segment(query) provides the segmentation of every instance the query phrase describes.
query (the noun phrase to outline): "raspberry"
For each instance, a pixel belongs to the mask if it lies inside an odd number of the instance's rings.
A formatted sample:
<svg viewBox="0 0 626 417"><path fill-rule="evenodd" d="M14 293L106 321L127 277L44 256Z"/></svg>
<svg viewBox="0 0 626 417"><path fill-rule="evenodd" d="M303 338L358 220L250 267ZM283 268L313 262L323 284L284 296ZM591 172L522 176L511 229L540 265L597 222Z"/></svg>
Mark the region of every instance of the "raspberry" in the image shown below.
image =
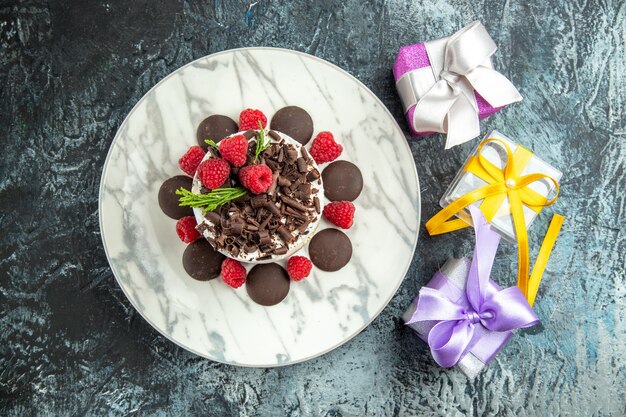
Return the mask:
<svg viewBox="0 0 626 417"><path fill-rule="evenodd" d="M237 135L230 138L221 140L219 144L219 149L221 156L233 166L236 167L240 167L245 164L247 158L248 142L246 138L242 135Z"/></svg>
<svg viewBox="0 0 626 417"><path fill-rule="evenodd" d="M353 220L355 212L355 207L353 203L348 201L339 201L337 202L332 202L326 205L323 210L323 215L332 223L342 228L346 229L350 228L353 224Z"/></svg>
<svg viewBox="0 0 626 417"><path fill-rule="evenodd" d="M343 149L342 145L336 143L334 137L331 132L323 131L318 134L313 141L309 153L315 160L319 164L332 161L339 157Z"/></svg>
<svg viewBox="0 0 626 417"><path fill-rule="evenodd" d="M239 131L254 130L259 130L259 120L261 123L264 129L267 124L267 119L265 115L260 110L252 109L245 109L240 113L239 120Z"/></svg>
<svg viewBox="0 0 626 417"><path fill-rule="evenodd" d="M266 192L272 184L273 180L273 174L271 169L265 165L249 165L240 169L239 174L239 178L243 186L254 194L261 194Z"/></svg>
<svg viewBox="0 0 626 417"><path fill-rule="evenodd" d="M190 176L194 176L195 173L198 167L205 155L205 153L200 146L191 146L187 151L179 160L179 165L180 169Z"/></svg>
<svg viewBox="0 0 626 417"><path fill-rule="evenodd" d="M185 243L191 243L201 237L196 228L197 224L196 220L194 216L186 216L179 219L176 224L176 231L180 239Z"/></svg>
<svg viewBox="0 0 626 417"><path fill-rule="evenodd" d="M221 158L211 158L201 163L198 169L198 176L205 187L212 190L221 187L229 176L230 172L230 167L227 161Z"/></svg>
<svg viewBox="0 0 626 417"><path fill-rule="evenodd" d="M289 259L287 269L289 276L295 281L299 281L307 277L312 269L312 265L311 261L307 258L303 256L294 256Z"/></svg>
<svg viewBox="0 0 626 417"><path fill-rule="evenodd" d="M246 270L241 263L237 261L230 258L225 258L222 264L221 271L222 278L225 283L233 288L238 288L245 283L247 274Z"/></svg>

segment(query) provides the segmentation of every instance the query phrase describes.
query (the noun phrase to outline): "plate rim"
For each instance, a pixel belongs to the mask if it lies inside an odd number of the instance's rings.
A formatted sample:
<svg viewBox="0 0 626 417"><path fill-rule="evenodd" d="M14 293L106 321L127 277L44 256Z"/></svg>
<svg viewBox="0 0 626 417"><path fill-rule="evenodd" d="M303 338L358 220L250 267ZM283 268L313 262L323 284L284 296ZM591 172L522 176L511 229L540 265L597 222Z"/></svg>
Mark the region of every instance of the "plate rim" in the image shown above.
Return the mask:
<svg viewBox="0 0 626 417"><path fill-rule="evenodd" d="M267 50L299 55L317 61L338 71L354 81L367 92L380 104L395 126L404 136L404 142L405 149L412 156L412 152L405 135L395 118L376 94L356 77L338 66L322 58L303 52L285 48L260 46L262 47L243 47L224 50L203 56L185 64L172 71L160 80L146 92L140 98L131 109L120 124L110 145L101 172L98 196L98 213L100 233L100 237L105 253L109 267L118 285L122 290L126 298L137 312L154 330L179 347L200 357L219 363L227 365L248 368L272 368L283 367L300 363L320 357L344 345L360 334L377 319L393 298L404 281L412 263L419 238L421 219L421 192L419 178L414 158L411 157L412 170L417 186L417 229L413 243L411 258L405 267L401 278L389 296L371 318L352 334L333 346L309 356L283 363L263 364L246 364L216 359L189 347L178 341L158 327L139 309L120 279L111 261L103 227L102 200L105 187L105 179L112 152L120 137L128 121L145 97L175 74L199 61L225 54L248 51L260 51Z"/></svg>

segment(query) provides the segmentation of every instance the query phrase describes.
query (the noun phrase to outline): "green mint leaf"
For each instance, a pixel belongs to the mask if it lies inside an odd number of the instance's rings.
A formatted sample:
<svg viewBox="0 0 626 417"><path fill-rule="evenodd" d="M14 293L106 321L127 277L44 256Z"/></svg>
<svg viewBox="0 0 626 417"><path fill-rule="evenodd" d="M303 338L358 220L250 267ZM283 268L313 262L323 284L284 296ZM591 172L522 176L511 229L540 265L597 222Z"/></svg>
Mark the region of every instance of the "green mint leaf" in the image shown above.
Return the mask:
<svg viewBox="0 0 626 417"><path fill-rule="evenodd" d="M203 214L209 211L215 210L218 207L230 201L241 197L247 193L245 189L240 187L236 188L223 188L215 189L205 194L195 194L181 186L175 193L180 196L178 205L186 207L203 208Z"/></svg>
<svg viewBox="0 0 626 417"><path fill-rule="evenodd" d="M203 141L215 149L219 152L219 146L212 140L208 139L208 140Z"/></svg>
<svg viewBox="0 0 626 417"><path fill-rule="evenodd" d="M260 120L258 120L259 128L259 136L256 140L256 144L254 161L256 162L257 159L259 155L271 145L271 141L266 142L265 137L265 131Z"/></svg>

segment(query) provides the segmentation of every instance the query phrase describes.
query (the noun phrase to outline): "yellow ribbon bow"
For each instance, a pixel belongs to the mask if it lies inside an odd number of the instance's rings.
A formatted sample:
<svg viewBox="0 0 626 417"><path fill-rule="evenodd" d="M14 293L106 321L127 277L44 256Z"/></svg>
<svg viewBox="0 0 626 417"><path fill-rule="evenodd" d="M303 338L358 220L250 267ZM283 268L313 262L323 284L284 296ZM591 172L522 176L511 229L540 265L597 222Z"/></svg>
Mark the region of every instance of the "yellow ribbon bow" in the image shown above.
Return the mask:
<svg viewBox="0 0 626 417"><path fill-rule="evenodd" d="M524 205L539 213L543 207L552 205L558 197L559 185L557 181L548 175L537 173L521 175L533 154L528 150L519 145L513 153L506 143L498 139L490 138L480 143L476 154L470 158L464 169L485 181L487 185L474 190L451 203L430 219L425 226L430 235L442 234L467 227L470 225L461 219L450 219L472 203L482 200L480 208L488 221L492 221L505 199L509 199L510 211L518 244L518 286L532 307L545 268L565 217L555 214L553 217L539 252L532 272L529 277L529 267L530 261L527 229L523 209ZM505 149L507 156L506 165L501 169L489 162L482 154L482 147L491 142L497 142ZM527 186L533 183L544 179L554 182L556 193L550 201Z"/></svg>

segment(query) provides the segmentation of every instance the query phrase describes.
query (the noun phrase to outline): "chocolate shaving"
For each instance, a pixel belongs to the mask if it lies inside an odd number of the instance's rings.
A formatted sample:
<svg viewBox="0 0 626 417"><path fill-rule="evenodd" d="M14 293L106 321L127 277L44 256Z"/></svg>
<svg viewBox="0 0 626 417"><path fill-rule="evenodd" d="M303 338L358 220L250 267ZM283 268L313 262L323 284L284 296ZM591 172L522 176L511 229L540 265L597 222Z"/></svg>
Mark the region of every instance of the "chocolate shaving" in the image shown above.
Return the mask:
<svg viewBox="0 0 626 417"><path fill-rule="evenodd" d="M287 187L291 185L291 181L287 178L283 176L279 176L278 179L278 185L282 187Z"/></svg>
<svg viewBox="0 0 626 417"><path fill-rule="evenodd" d="M320 201L318 197L316 195L313 199L314 206L315 208L315 210L319 215L320 211Z"/></svg>
<svg viewBox="0 0 626 417"><path fill-rule="evenodd" d="M273 180L271 185L267 193L270 195L274 195L276 191L276 189L278 182L279 175L280 175L278 170L274 170L273 175Z"/></svg>
<svg viewBox="0 0 626 417"><path fill-rule="evenodd" d="M302 182L298 187L298 191L302 192L301 193L310 195L312 191L311 186L311 184L307 182Z"/></svg>
<svg viewBox="0 0 626 417"><path fill-rule="evenodd" d="M267 211L264 207L260 207L255 218L260 227L260 224L263 220L265 217L267 213Z"/></svg>
<svg viewBox="0 0 626 417"><path fill-rule="evenodd" d="M263 221L260 225L259 228L259 230L265 230L267 227L273 215L270 213Z"/></svg>
<svg viewBox="0 0 626 417"><path fill-rule="evenodd" d="M275 218L274 218L270 220L269 224L268 224L270 229L274 230L276 229L282 224L279 219Z"/></svg>
<svg viewBox="0 0 626 417"><path fill-rule="evenodd" d="M266 254L271 253L274 247L269 244L266 245L260 245L259 247L259 251Z"/></svg>
<svg viewBox="0 0 626 417"><path fill-rule="evenodd" d="M243 248L247 253L251 253L257 250L257 245L254 244L250 242L246 242L243 247Z"/></svg>
<svg viewBox="0 0 626 417"><path fill-rule="evenodd" d="M280 164L277 162L266 158L265 163L272 171L280 171Z"/></svg>
<svg viewBox="0 0 626 417"><path fill-rule="evenodd" d="M267 159L273 157L276 149L274 146L270 146L264 150L262 154L265 159Z"/></svg>
<svg viewBox="0 0 626 417"><path fill-rule="evenodd" d="M296 161L297 157L297 152L295 148L293 146L289 145L289 146L286 152L287 152L287 160L289 164L293 164Z"/></svg>
<svg viewBox="0 0 626 417"><path fill-rule="evenodd" d="M310 221L307 220L299 226L298 225L297 229L300 233L304 233L310 224Z"/></svg>
<svg viewBox="0 0 626 417"><path fill-rule="evenodd" d="M314 169L310 171L307 174L306 178L308 182L312 182L319 178L320 178L320 174L318 170Z"/></svg>
<svg viewBox="0 0 626 417"><path fill-rule="evenodd" d="M276 247L273 251L274 254L279 255L283 255L287 253L288 252L288 248L285 246L278 246L280 247Z"/></svg>
<svg viewBox="0 0 626 417"><path fill-rule="evenodd" d="M300 200L307 205L311 205L311 201L310 194L298 190L294 193L294 197L299 200Z"/></svg>
<svg viewBox="0 0 626 417"><path fill-rule="evenodd" d="M297 219L299 219L305 221L309 218L304 214L305 213L299 212L290 207L287 207L286 210L286 214Z"/></svg>
<svg viewBox="0 0 626 417"><path fill-rule="evenodd" d="M271 242L271 238L269 232L270 231L265 230L264 231L260 231L258 234L258 238L261 245L266 246L264 245L269 245Z"/></svg>
<svg viewBox="0 0 626 417"><path fill-rule="evenodd" d="M306 161L303 157L301 157L297 159L297 167L299 172L302 173L306 173L308 169L308 165Z"/></svg>
<svg viewBox="0 0 626 417"><path fill-rule="evenodd" d="M255 196L250 199L251 206L254 208L258 208L263 207L267 204L267 197L265 194L261 194Z"/></svg>
<svg viewBox="0 0 626 417"><path fill-rule="evenodd" d="M308 208L302 204L295 200L289 197L285 196L280 196L281 200L286 204L302 212L307 212Z"/></svg>
<svg viewBox="0 0 626 417"><path fill-rule="evenodd" d="M282 138L278 133L272 130L269 130L268 135L277 142L281 140Z"/></svg>
<svg viewBox="0 0 626 417"><path fill-rule="evenodd" d="M244 229L244 223L242 222L236 222L238 223L233 223L232 228L232 233L235 235L241 235Z"/></svg>
<svg viewBox="0 0 626 417"><path fill-rule="evenodd" d="M277 232L282 240L286 243L291 243L294 241L294 237L288 230L284 225L282 225L278 227Z"/></svg>
<svg viewBox="0 0 626 417"><path fill-rule="evenodd" d="M226 250L234 256L238 256L239 252L239 248L235 244L231 244L226 247Z"/></svg>
<svg viewBox="0 0 626 417"><path fill-rule="evenodd" d="M268 202L265 207L267 210L275 216L280 218L281 212L280 210L274 203Z"/></svg>
<svg viewBox="0 0 626 417"><path fill-rule="evenodd" d="M292 191L296 190L302 182L303 181L299 178L298 178L293 182L292 183L290 187L289 185L289 189Z"/></svg>

